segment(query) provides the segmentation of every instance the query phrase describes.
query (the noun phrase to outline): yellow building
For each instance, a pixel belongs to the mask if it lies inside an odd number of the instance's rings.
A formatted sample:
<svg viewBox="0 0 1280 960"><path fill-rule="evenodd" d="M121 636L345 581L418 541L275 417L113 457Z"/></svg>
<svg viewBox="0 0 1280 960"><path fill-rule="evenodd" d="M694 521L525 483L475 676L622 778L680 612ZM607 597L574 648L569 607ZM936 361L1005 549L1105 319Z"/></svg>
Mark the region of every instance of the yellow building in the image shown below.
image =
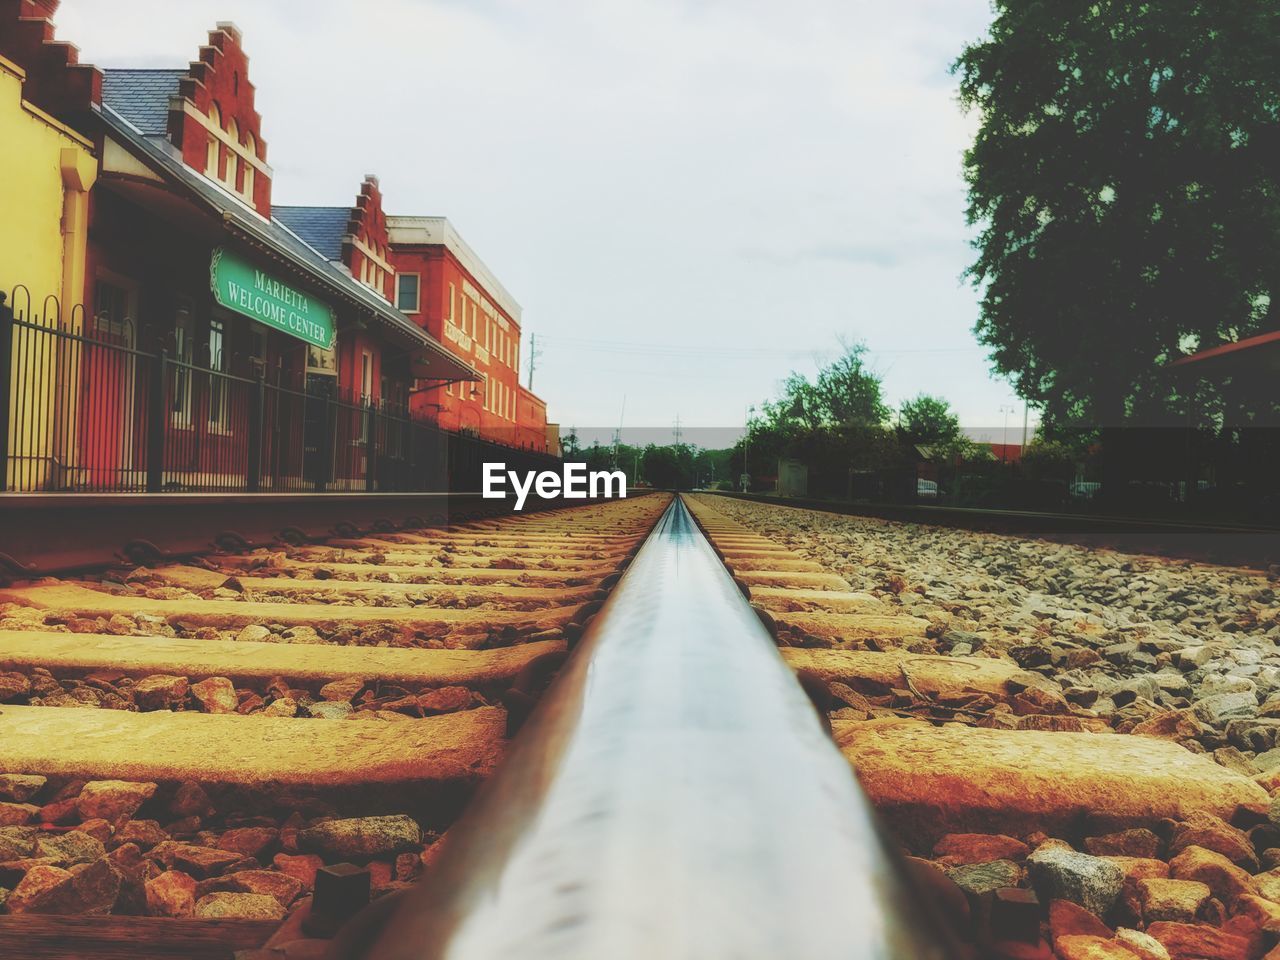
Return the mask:
<svg viewBox="0 0 1280 960"><path fill-rule="evenodd" d="M5 490L45 490L59 449L70 449L68 434L74 430L75 410L58 410L56 383L77 375L62 346L64 339L29 329L23 323L69 331L73 308L84 301L88 194L97 176L97 163L88 140L23 98L24 70L0 56L0 207L5 211L0 226L0 287L20 323L14 329L14 355L9 395L7 472Z"/></svg>

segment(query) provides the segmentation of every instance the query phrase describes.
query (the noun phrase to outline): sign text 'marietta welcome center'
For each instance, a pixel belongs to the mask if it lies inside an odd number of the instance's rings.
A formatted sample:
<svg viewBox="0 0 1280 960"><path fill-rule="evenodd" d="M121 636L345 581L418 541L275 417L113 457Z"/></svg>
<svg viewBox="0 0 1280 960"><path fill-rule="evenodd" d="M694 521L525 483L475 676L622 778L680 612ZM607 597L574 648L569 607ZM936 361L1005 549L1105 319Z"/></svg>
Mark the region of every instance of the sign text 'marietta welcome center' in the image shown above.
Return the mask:
<svg viewBox="0 0 1280 960"><path fill-rule="evenodd" d="M334 346L336 326L332 309L325 303L299 291L225 248L218 248L213 254L211 265L211 286L216 302L222 306L309 343L327 350Z"/></svg>

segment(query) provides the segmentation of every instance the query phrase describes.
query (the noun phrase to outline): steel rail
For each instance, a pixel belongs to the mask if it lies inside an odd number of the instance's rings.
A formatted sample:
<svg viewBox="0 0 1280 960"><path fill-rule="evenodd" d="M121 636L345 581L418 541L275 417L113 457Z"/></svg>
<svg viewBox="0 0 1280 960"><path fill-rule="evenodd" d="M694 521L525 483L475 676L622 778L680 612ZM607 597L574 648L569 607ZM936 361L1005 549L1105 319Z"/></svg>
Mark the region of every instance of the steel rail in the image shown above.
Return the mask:
<svg viewBox="0 0 1280 960"><path fill-rule="evenodd" d="M603 958L777 960L782 957L923 960L955 956L924 897L915 893L893 844L881 834L874 811L776 647L681 501L675 498L515 741L508 756L452 831L424 880L388 904L377 902L338 936L329 956L365 960Z"/></svg>

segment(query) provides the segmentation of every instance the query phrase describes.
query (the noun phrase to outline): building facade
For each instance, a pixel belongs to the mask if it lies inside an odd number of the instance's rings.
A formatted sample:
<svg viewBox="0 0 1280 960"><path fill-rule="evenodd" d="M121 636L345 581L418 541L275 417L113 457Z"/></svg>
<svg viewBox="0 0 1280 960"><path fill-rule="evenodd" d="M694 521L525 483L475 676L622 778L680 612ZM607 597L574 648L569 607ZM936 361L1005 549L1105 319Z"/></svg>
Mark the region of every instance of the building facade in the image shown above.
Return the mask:
<svg viewBox="0 0 1280 960"><path fill-rule="evenodd" d="M353 207L278 206L273 209L276 218L302 240L369 290L390 308L395 284L394 269L389 261L390 251L386 219L378 179L371 175L362 182ZM410 370L393 357L384 358L375 337L361 331L353 331L335 357L339 383L348 387L350 397L368 403L392 405L399 409L407 409L413 378Z"/></svg>
<svg viewBox="0 0 1280 960"><path fill-rule="evenodd" d="M388 219L392 261L396 271L396 304L406 315L452 352L460 361L472 366L478 378L474 383L443 383L422 391L414 399L417 410L434 413L442 427L470 433L495 442L535 452L548 452L546 404L519 384L522 350L521 307L445 217L393 216Z"/></svg>
<svg viewBox="0 0 1280 960"><path fill-rule="evenodd" d="M79 64L75 47L55 38L52 19L60 0L0 0L0 173L8 221L0 235L0 291L22 293L0 315L0 339L14 356L0 366L1 479L8 490L313 490L476 489L486 441L545 452L545 405L519 402L519 308L457 236L416 249L401 268L377 178L366 177L350 207L278 207L273 203L274 173L241 33L232 23L218 23L187 65L164 69L106 69ZM518 410L541 421L518 430Z"/></svg>
<svg viewBox="0 0 1280 960"><path fill-rule="evenodd" d="M98 174L91 141L26 98L27 72L16 63L0 55L0 183L5 184L4 229L0 231L0 266L6 276L0 283L8 308L34 325L55 326L72 321L62 306L78 303L85 284L88 196ZM48 485L55 452L67 432L76 430L75 410L60 418L58 394L53 387L62 360L56 352L44 352L25 365L21 376L11 378L0 400L0 451L4 451L0 479L6 487ZM11 368L12 337L0 341L0 367ZM57 75L48 67L42 77L45 91L51 90Z"/></svg>

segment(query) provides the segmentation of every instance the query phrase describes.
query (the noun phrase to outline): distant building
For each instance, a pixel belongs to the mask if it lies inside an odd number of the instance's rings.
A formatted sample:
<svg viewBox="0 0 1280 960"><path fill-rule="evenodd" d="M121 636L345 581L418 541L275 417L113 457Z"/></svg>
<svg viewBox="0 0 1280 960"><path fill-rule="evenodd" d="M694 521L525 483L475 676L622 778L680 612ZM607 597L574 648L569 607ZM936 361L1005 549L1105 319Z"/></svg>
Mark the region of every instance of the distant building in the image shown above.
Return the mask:
<svg viewBox="0 0 1280 960"><path fill-rule="evenodd" d="M986 448L995 460L1004 463L1015 464L1021 462L1023 449L1022 444L984 442L978 445Z"/></svg>
<svg viewBox="0 0 1280 960"><path fill-rule="evenodd" d="M474 433L482 438L528 450L548 450L546 403L519 384L521 345L521 307L445 217L393 216L388 218L392 262L397 272L397 306L462 362L472 367L479 379L473 383L438 382L416 392L411 405L416 412L433 412L443 428Z"/></svg>

